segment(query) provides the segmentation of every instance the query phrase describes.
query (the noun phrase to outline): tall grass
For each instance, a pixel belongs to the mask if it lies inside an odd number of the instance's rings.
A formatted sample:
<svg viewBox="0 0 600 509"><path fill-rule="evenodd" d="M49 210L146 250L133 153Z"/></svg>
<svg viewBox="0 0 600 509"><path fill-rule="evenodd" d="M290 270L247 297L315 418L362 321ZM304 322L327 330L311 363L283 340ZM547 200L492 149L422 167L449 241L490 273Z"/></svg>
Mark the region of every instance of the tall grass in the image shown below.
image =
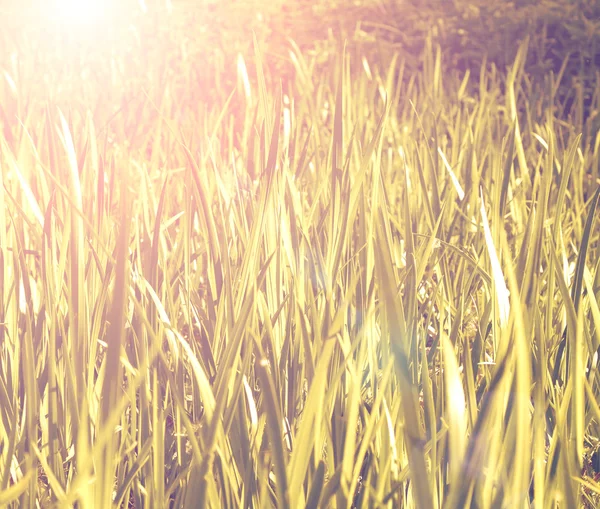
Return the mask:
<svg viewBox="0 0 600 509"><path fill-rule="evenodd" d="M241 55L233 64L240 84L208 105L196 103L193 61L178 60L177 73L158 72L166 61L148 64L145 93L129 94L111 119L109 109L122 92L87 78L70 83L87 87L69 100L61 99L60 77L51 76L50 98L38 94L28 52L19 54L21 75L6 67L0 94L3 123L0 154L0 504L15 507L573 507L598 505L597 456L600 416L597 369L600 329L599 237L597 231L599 139L583 145L578 131L532 100L530 83L523 70L526 42L506 75L482 69L480 83L443 71L444 52L428 41L422 56L422 72L406 75L402 54L386 62L371 62L359 46L341 47L325 57L292 50L295 76L280 85L268 70L260 43L254 40L253 62ZM117 56L114 88L132 78Z"/></svg>

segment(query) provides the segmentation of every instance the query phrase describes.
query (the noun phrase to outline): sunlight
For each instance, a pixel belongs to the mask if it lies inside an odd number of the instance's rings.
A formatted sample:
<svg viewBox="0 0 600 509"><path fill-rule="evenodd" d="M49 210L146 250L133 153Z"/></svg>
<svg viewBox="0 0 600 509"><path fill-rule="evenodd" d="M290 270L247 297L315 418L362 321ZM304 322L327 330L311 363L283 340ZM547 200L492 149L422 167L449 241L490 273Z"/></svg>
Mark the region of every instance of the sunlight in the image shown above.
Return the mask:
<svg viewBox="0 0 600 509"><path fill-rule="evenodd" d="M100 0L55 0L50 2L51 8L52 16L56 22L69 26L96 25L103 22L107 14L108 8L112 2L108 2Z"/></svg>

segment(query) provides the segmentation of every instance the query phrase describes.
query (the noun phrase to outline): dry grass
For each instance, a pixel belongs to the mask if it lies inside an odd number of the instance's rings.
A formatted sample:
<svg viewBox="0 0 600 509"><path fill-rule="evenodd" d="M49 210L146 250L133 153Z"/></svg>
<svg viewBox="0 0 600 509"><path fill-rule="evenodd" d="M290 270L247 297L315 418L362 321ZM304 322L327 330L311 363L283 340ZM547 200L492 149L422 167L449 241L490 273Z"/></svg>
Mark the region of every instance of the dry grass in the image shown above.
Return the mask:
<svg viewBox="0 0 600 509"><path fill-rule="evenodd" d="M597 227L599 142L583 145L577 132L532 99L522 67L527 47L524 43L508 75L484 72L476 94L464 76L442 73L443 50L426 43L420 73L407 76L401 54L386 62L370 61L359 44L325 54L292 53L293 76L278 88L258 42L235 62L218 62L218 50L199 59L187 33L164 29L155 40L92 50L86 44L36 49L36 39L24 41L5 63L0 94L0 505L59 507L594 507L598 504L597 454L600 418L597 354L600 343L599 237ZM230 82L213 72L232 64Z"/></svg>

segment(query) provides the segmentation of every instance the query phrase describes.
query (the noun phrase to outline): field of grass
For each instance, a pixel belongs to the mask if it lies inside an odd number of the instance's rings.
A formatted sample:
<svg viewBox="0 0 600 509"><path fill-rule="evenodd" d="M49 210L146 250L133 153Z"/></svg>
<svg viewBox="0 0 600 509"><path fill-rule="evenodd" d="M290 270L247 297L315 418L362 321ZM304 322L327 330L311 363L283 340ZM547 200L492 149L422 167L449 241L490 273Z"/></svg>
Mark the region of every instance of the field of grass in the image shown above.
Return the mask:
<svg viewBox="0 0 600 509"><path fill-rule="evenodd" d="M419 55L378 57L355 38L346 44L333 33L312 51L288 41L286 48L269 46L259 23L227 40L209 37L211 19L175 18L175 11L113 18L110 25L55 26L11 13L16 26L0 36L0 507L410 508L589 508L600 505L600 378L600 235L598 230L600 138L583 128L583 94L576 95L572 115L565 119L556 95L560 75L535 86L523 68L530 42L524 39L507 71L483 66L477 81L444 65L452 56L427 38ZM291 71L282 76L274 68L283 54Z"/></svg>

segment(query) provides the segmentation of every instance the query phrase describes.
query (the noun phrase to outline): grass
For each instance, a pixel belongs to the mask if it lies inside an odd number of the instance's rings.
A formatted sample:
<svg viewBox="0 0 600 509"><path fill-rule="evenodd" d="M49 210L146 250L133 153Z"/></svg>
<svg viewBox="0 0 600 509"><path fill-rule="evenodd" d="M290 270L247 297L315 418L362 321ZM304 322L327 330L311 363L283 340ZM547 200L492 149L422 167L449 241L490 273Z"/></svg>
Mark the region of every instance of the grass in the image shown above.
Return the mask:
<svg viewBox="0 0 600 509"><path fill-rule="evenodd" d="M583 144L580 126L558 117L547 98L557 83L548 75L545 92L535 88L523 70L527 40L507 73L483 68L477 84L466 75L444 71L444 52L429 41L422 54L422 71L408 75L401 55L375 62L359 43L315 55L291 48L295 75L278 84L258 39L218 77L210 100L199 101L197 63L178 51L189 42L185 33L160 33L165 50L122 45L110 58L60 44L46 51L23 39L12 64L7 60L0 90L0 282L0 505L12 507L597 507L599 490L597 457L600 416L597 366L600 343L600 248L597 225L600 137Z"/></svg>

